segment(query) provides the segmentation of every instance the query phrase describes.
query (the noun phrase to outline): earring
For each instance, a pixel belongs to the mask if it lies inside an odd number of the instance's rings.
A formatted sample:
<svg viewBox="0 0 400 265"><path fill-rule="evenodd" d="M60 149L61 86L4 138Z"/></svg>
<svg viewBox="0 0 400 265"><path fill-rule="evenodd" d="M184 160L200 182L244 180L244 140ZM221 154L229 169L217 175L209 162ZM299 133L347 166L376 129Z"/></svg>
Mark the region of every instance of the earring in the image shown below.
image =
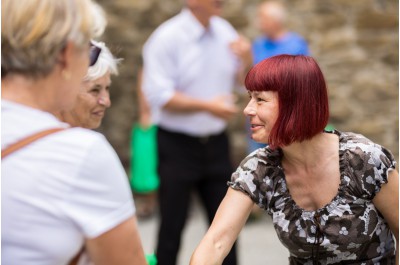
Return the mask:
<svg viewBox="0 0 400 265"><path fill-rule="evenodd" d="M70 72L66 70L62 70L61 75L62 73L62 77L66 80L70 80L71 78L71 73Z"/></svg>

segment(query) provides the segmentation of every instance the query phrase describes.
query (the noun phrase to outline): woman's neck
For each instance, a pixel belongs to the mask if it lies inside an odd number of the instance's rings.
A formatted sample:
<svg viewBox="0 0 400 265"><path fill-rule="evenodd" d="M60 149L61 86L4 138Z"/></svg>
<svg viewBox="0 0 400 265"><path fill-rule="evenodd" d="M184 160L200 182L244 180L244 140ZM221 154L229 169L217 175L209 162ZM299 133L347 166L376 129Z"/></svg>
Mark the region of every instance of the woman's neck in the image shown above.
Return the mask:
<svg viewBox="0 0 400 265"><path fill-rule="evenodd" d="M297 142L293 143L288 146L282 148L283 154L282 162L284 166L288 166L298 168L306 168L304 169L312 168L321 164L321 162L334 157L338 155L338 138L336 134L324 133L320 133L312 138L312 139L301 142Z"/></svg>
<svg viewBox="0 0 400 265"><path fill-rule="evenodd" d="M37 80L32 79L19 75L8 75L7 77L3 78L1 82L2 88L1 95L2 99L8 100L17 103L33 108L49 112L54 114L57 110L56 111L57 106L50 101L53 97L54 88L48 80L41 79Z"/></svg>

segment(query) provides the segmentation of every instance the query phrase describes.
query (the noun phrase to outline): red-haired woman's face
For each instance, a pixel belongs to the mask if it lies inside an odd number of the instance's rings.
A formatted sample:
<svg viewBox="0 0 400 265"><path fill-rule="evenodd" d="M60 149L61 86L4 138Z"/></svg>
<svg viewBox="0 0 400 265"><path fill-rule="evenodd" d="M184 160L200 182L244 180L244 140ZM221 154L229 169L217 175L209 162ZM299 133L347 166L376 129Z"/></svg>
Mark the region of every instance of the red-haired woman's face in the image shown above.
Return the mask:
<svg viewBox="0 0 400 265"><path fill-rule="evenodd" d="M251 128L251 136L254 141L262 143L267 143L270 133L278 117L279 111L278 96L277 92L267 91L249 91L250 100L248 104L244 110L244 114L249 117L250 121Z"/></svg>

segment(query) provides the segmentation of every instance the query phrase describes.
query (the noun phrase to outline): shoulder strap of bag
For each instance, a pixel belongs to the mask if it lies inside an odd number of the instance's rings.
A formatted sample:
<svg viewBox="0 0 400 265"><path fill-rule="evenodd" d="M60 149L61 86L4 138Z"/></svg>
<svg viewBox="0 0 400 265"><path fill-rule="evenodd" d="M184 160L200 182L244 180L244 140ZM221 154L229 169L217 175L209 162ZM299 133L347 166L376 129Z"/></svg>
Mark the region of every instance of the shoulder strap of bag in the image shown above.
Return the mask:
<svg viewBox="0 0 400 265"><path fill-rule="evenodd" d="M29 136L17 142L12 144L1 151L1 159L3 159L10 154L37 140L51 134L55 133L59 131L65 130L65 128L51 128L53 129L44 130Z"/></svg>
<svg viewBox="0 0 400 265"><path fill-rule="evenodd" d="M73 258L68 264L69 265L77 265L84 251L84 247L83 246L80 250Z"/></svg>
<svg viewBox="0 0 400 265"><path fill-rule="evenodd" d="M5 157L14 152L37 140L46 136L60 131L65 130L65 128L51 128L53 129L44 130L29 136L13 144L12 144L3 150L1 152L1 159L5 158ZM69 265L77 265L80 258L82 254L84 249L82 248L73 258L69 263Z"/></svg>

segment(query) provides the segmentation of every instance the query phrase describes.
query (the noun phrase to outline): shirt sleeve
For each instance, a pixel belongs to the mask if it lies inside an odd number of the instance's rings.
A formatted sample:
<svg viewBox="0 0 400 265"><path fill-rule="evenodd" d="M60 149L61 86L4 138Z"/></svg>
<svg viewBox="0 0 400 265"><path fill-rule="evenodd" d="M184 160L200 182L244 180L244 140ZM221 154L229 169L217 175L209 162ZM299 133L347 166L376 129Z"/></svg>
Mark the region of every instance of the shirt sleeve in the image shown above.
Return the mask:
<svg viewBox="0 0 400 265"><path fill-rule="evenodd" d="M104 137L100 137L91 146L88 150L87 155L84 157L74 183L67 199L66 211L68 215L78 227L82 230L84 235L88 238L94 238L115 227L135 214L135 209L131 191L129 186L128 179L116 153Z"/></svg>
<svg viewBox="0 0 400 265"><path fill-rule="evenodd" d="M373 193L375 196L381 189L382 185L388 183L388 174L390 171L395 169L396 163L396 162L392 153L387 149L381 146L377 145L375 147L376 152L372 156L374 163L374 176L373 181L372 181L375 186ZM371 177L367 180L371 181Z"/></svg>
<svg viewBox="0 0 400 265"><path fill-rule="evenodd" d="M169 47L169 39L163 34L156 30L146 43L143 49L143 61L144 65L143 70L143 79L142 88L145 96L153 112L157 112L171 99L175 92L176 84L174 73L174 69L176 69L176 65L174 61L174 56Z"/></svg>
<svg viewBox="0 0 400 265"><path fill-rule="evenodd" d="M349 164L351 167L351 171L354 176L357 176L354 181L359 182L358 187L354 190L360 190L362 198L372 200L381 189L382 185L388 183L388 173L395 168L396 163L394 158L390 151L383 147L373 143L371 143L353 151L351 156L349 156Z"/></svg>
<svg viewBox="0 0 400 265"><path fill-rule="evenodd" d="M243 160L235 172L231 175L231 181L228 182L228 186L236 190L240 191L244 193L250 197L254 203L258 204L262 208L266 209L268 194L268 189L267 185L268 181L265 180L266 175L266 171L265 162L257 156L257 150Z"/></svg>

